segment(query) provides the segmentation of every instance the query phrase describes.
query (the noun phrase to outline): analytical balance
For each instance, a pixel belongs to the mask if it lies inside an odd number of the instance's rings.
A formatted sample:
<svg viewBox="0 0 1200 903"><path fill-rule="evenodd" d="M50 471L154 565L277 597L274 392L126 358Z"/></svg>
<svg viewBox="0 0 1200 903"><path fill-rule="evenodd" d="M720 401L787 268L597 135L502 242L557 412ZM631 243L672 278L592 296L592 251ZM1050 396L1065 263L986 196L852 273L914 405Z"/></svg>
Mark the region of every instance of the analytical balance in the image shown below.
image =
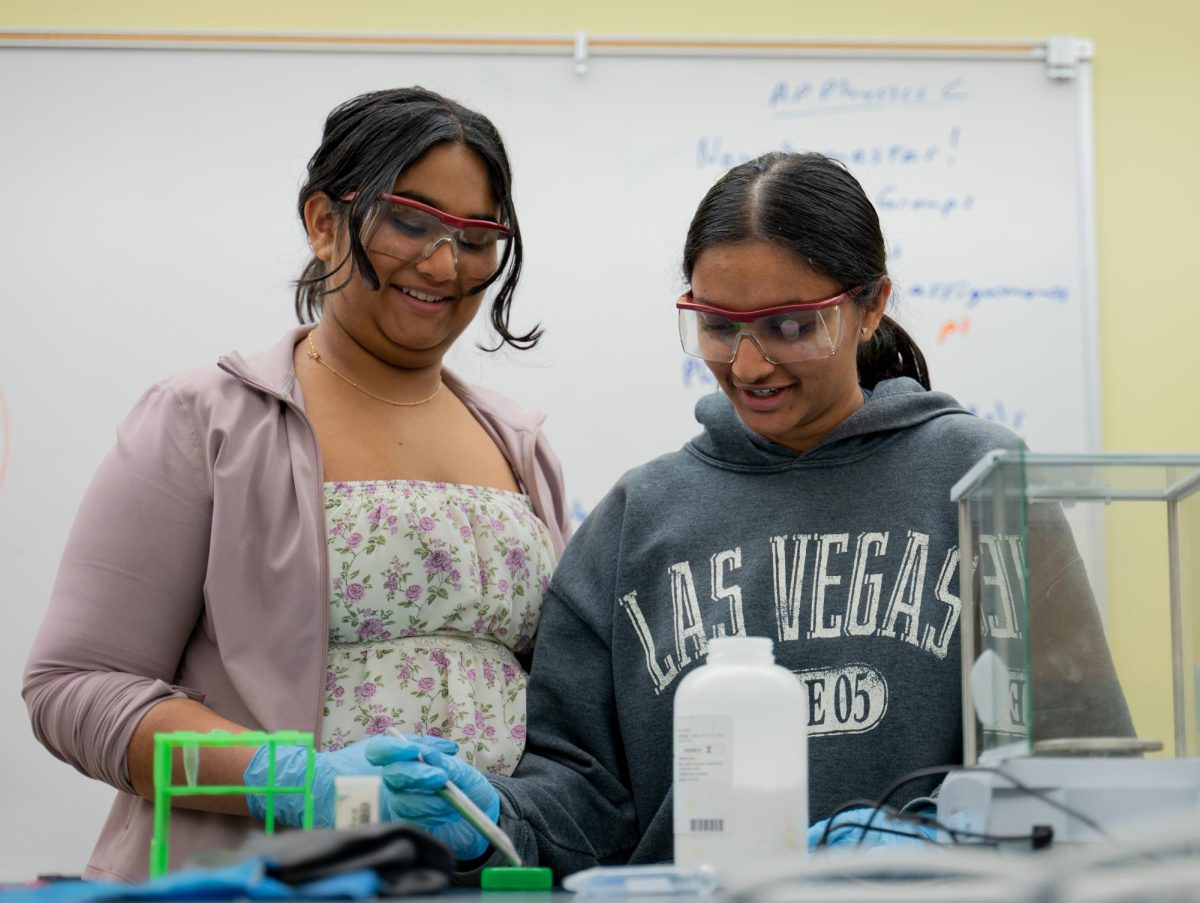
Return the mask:
<svg viewBox="0 0 1200 903"><path fill-rule="evenodd" d="M959 511L963 749L964 769L948 775L938 794L938 820L961 835L959 841L1030 837L1050 827L1055 843L1134 838L1152 820L1190 812L1200 819L1200 757L1197 709L1200 697L1200 456L1054 455L1007 450L988 453L951 491Z"/></svg>

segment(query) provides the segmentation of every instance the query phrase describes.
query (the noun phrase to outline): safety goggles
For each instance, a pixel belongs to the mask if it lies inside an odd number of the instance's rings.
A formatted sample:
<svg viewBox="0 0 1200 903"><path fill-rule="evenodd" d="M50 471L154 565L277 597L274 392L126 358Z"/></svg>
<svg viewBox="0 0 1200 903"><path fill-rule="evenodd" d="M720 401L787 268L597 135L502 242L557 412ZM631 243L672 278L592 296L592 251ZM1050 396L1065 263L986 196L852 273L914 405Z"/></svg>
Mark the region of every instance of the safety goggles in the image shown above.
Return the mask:
<svg viewBox="0 0 1200 903"><path fill-rule="evenodd" d="M685 354L715 363L732 363L736 356L738 344L743 337L749 337L769 363L776 364L793 363L829 357L836 353L842 337L841 305L860 290L852 289L826 298L747 311L734 311L696 303L690 291L677 300L680 339Z"/></svg>
<svg viewBox="0 0 1200 903"><path fill-rule="evenodd" d="M417 201L389 194L380 194L364 228L363 241L370 250L402 261L414 263L429 259L444 243L449 247L458 273L467 280L478 283L486 282L493 277L506 261L511 230L507 226L491 221L456 217ZM350 193L343 200L352 200L354 195Z"/></svg>

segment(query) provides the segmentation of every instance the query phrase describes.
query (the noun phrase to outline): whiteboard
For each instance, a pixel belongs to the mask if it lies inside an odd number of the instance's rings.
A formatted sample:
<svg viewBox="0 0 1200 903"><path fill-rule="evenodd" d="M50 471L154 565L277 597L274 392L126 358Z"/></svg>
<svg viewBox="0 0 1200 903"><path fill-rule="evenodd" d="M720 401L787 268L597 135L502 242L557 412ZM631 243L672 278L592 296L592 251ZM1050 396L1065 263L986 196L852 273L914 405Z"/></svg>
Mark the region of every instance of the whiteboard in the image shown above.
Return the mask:
<svg viewBox="0 0 1200 903"><path fill-rule="evenodd" d="M1074 78L1051 78L1038 54L941 53L892 55L866 53L593 55L580 73L569 55L97 48L0 47L0 208L4 213L0 353L0 554L10 626L0 638L0 721L8 730L0 773L0 803L27 828L0 844L0 880L82 867L111 793L51 759L33 742L17 692L22 662L38 625L76 505L117 424L144 388L164 375L272 344L292 321L291 284L307 255L294 198L328 110L366 90L419 82L489 114L507 141L515 173L515 200L527 243L526 270L514 304L513 331L541 322L546 336L535 351L482 354L470 346L488 333L468 334L446 361L456 372L548 413L546 430L564 464L573 511L581 517L626 469L678 446L697 431L692 403L715 387L702 364L679 352L673 301L682 289L681 248L689 218L705 190L731 165L768 150L818 150L845 160L880 210L897 290L893 313L926 351L934 384L982 415L1009 425L1045 453L1098 450L1089 63L1083 59Z"/></svg>

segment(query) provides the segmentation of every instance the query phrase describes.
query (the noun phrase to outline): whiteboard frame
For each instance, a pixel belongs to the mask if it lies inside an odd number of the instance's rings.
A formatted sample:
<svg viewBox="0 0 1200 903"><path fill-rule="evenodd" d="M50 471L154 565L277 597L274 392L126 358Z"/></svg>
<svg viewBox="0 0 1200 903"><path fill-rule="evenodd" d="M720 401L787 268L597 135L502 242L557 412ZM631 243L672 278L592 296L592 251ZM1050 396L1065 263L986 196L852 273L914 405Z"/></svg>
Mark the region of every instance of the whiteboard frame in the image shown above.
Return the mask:
<svg viewBox="0 0 1200 903"><path fill-rule="evenodd" d="M386 52L577 55L581 41L589 56L657 55L746 56L864 56L878 58L936 58L1049 59L1054 41L1068 41L1077 61L1090 61L1094 50L1090 41L1074 38L983 40L824 38L799 39L753 36L663 36L589 35L584 29L572 35L510 35L407 33L392 34L258 31L129 30L0 29L0 46L177 49Z"/></svg>

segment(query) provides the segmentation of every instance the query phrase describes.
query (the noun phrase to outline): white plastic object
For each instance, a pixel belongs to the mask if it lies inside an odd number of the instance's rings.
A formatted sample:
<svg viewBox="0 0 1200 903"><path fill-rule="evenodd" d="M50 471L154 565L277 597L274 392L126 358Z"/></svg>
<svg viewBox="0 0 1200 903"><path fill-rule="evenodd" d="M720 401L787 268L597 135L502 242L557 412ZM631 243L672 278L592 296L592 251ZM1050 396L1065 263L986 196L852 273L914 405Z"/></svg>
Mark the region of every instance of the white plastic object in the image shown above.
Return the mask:
<svg viewBox="0 0 1200 903"><path fill-rule="evenodd" d="M797 676L774 662L772 640L765 637L722 637L709 640L707 662L684 676L674 698L674 856L676 865L708 864L715 867L719 881L725 873L754 861L784 854L807 855L808 796L807 713L804 690Z"/></svg>
<svg viewBox="0 0 1200 903"><path fill-rule="evenodd" d="M200 750L198 746L193 744L183 746L182 753L184 769L187 786L192 787L196 786L198 781L199 761Z"/></svg>
<svg viewBox="0 0 1200 903"><path fill-rule="evenodd" d="M380 803L382 780L381 775L340 775L335 778L335 802L334 825L335 829L346 829L378 823L380 819Z"/></svg>
<svg viewBox="0 0 1200 903"><path fill-rule="evenodd" d="M715 870L709 865L645 864L625 866L598 866L574 873L563 879L562 885L565 890L581 895L596 896L618 896L624 898L633 896L684 895L691 896L712 894L717 886Z"/></svg>
<svg viewBox="0 0 1200 903"><path fill-rule="evenodd" d="M1008 698L1010 679L1009 672L1003 661L995 651L989 648L984 650L979 656L971 669L970 690L977 718L984 727L1002 725Z"/></svg>

